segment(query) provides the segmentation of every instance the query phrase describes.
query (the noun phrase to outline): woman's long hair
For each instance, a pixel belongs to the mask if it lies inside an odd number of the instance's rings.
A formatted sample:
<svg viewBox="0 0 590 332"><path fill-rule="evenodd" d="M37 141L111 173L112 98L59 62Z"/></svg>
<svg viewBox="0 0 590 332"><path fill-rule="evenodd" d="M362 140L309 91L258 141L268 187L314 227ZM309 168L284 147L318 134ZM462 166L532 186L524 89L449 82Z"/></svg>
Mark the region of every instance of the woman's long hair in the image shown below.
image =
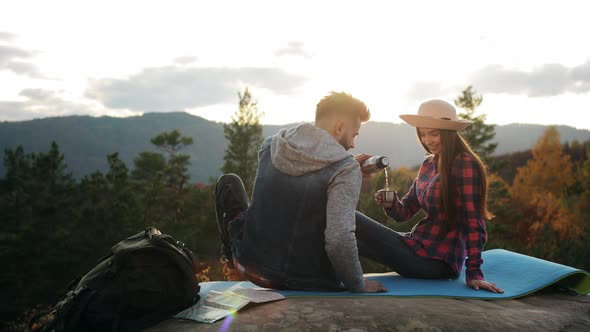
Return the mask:
<svg viewBox="0 0 590 332"><path fill-rule="evenodd" d="M487 199L488 186L486 173L487 169L484 163L457 131L440 129L441 149L438 164L439 177L441 181L441 196L444 209L447 220L451 225L456 225L457 215L457 208L455 204L457 191L456 184L451 175L453 165L455 160L458 155L465 152L471 155L477 163L481 180L480 193L481 203L479 207L480 212L485 219L491 219L495 216L488 210ZM420 142L427 152L432 153L424 143ZM420 137L419 128L417 128L418 139Z"/></svg>

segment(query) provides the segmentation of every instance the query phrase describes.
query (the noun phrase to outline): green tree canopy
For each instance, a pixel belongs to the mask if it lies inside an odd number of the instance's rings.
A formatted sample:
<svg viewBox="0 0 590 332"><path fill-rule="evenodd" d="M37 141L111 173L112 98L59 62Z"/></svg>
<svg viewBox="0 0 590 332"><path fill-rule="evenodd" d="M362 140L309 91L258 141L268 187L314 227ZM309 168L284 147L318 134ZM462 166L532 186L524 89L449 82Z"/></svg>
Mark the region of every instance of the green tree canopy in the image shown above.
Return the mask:
<svg viewBox="0 0 590 332"><path fill-rule="evenodd" d="M258 158L258 151L263 140L262 131L262 127L259 121L262 114L258 111L257 102L253 100L250 92L247 87L243 94L238 91L239 101L239 107L236 113L232 117L231 123L224 125L224 129L225 137L229 143L224 156L224 163L221 169L223 173L234 173L241 177L248 192L251 191L256 173Z"/></svg>
<svg viewBox="0 0 590 332"><path fill-rule="evenodd" d="M466 140L474 151L481 157L484 162L489 163L491 155L493 154L498 144L489 142L495 138L495 125L489 125L485 123L486 119L486 114L475 115L477 109L481 104L483 100L483 96L477 94L472 86L468 86L454 101L456 106L461 108L465 111L457 115L463 119L473 121L473 124L467 128L462 130L461 134Z"/></svg>

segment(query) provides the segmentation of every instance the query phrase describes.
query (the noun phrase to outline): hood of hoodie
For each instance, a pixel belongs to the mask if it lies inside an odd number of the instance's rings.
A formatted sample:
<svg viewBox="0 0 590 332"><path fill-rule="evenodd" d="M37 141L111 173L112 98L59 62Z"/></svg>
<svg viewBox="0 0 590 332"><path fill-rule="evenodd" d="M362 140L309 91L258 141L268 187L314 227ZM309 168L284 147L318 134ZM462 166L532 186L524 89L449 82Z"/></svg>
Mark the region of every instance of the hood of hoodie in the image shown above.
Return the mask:
<svg viewBox="0 0 590 332"><path fill-rule="evenodd" d="M271 146L271 156L272 162L275 168L284 173L293 176L298 176L317 171L343 159L352 157L352 155L343 148L329 133L322 129L311 124L302 124L296 127L280 130L277 134L272 137Z"/></svg>

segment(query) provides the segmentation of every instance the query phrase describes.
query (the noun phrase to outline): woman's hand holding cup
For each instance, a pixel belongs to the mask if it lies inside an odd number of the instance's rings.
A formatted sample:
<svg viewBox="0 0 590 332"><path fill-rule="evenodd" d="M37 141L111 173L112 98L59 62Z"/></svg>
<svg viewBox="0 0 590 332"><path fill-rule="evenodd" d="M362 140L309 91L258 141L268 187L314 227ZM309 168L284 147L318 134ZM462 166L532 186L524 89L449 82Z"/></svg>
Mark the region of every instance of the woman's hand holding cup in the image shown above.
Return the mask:
<svg viewBox="0 0 590 332"><path fill-rule="evenodd" d="M391 208L393 205L395 198L395 191L394 191L382 189L375 193L374 198L378 205L384 208Z"/></svg>

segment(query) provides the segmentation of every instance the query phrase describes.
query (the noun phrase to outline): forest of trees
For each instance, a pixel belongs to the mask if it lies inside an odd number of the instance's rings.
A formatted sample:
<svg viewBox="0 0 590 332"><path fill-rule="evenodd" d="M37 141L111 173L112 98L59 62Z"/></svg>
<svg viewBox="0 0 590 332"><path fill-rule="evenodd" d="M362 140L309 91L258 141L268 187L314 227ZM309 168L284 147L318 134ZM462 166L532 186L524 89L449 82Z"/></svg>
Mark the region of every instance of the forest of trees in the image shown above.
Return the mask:
<svg viewBox="0 0 590 332"><path fill-rule="evenodd" d="M219 258L219 239L214 210L214 178L207 184L193 185L186 171L191 159L181 151L194 140L175 130L156 134L151 141L155 150L139 153L131 165L125 165L115 152L106 156L110 168L105 172L95 172L78 180L72 177L57 143L51 143L46 152L29 153L21 147L5 150L3 160L6 172L0 183L0 256L4 264L0 277L2 322L12 322L5 329L17 329L15 321L38 306L52 305L63 294L68 283L89 270L115 243L150 226L156 227L185 243L201 260L205 278L223 279ZM496 217L488 222L489 242L485 249L504 248L580 268L590 270L590 223L590 142L561 144L556 129L550 126L532 150L510 156L494 157L487 138L470 144L483 151L489 164L503 166L490 171L490 204ZM240 166L249 170L246 183L251 184L256 164L251 146L259 146L262 137L255 103L247 91L240 95L240 107L233 122L227 125L225 132L229 143L223 170L239 172ZM387 218L373 202L373 192L384 186L385 180L383 171L366 182L357 208L374 219L383 221L397 231L409 231L419 216L407 223L397 224ZM417 169L400 168L388 170L390 187L403 193L408 189L416 174ZM493 137L493 131L483 123L469 134L475 137ZM371 262L362 261L366 272L380 272L385 268ZM478 104L462 116L472 117Z"/></svg>
<svg viewBox="0 0 590 332"><path fill-rule="evenodd" d="M213 266L220 248L213 204L213 186L191 184L187 172L189 158L181 153L184 146L192 143L191 139L183 136L177 131L161 133L151 140L158 152L143 152L136 157L131 168L121 161L116 152L107 156L109 169L106 173L96 172L76 181L69 172L55 141L46 153L27 153L20 147L5 150L4 155L6 174L0 181L0 259L5 263L0 276L0 290L5 300L1 302L2 321L13 321L25 311L36 306L53 304L65 291L67 283L87 272L118 241L153 226L183 242L201 258L203 267Z"/></svg>

